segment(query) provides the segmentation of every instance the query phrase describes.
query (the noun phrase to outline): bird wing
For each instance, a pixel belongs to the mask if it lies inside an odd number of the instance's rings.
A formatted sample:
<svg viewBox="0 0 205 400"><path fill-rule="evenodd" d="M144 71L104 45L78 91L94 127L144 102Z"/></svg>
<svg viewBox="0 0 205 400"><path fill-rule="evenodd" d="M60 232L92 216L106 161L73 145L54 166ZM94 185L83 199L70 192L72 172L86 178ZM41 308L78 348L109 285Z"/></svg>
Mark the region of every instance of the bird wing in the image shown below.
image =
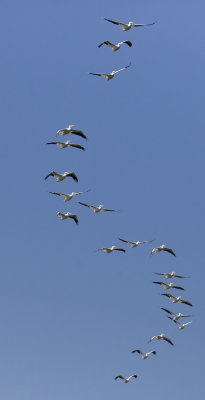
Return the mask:
<svg viewBox="0 0 205 400"><path fill-rule="evenodd" d="M95 73L89 72L89 74L97 76L108 76L105 74L99 73Z"/></svg>
<svg viewBox="0 0 205 400"><path fill-rule="evenodd" d="M175 299L175 297L168 293L165 293L161 294L171 299Z"/></svg>
<svg viewBox="0 0 205 400"><path fill-rule="evenodd" d="M184 300L180 300L181 303L191 306L194 306L189 302Z"/></svg>
<svg viewBox="0 0 205 400"><path fill-rule="evenodd" d="M126 29L127 26L128 25L120 22L115 21L105 18L104 17L105 20L114 24L118 25L122 27L125 27Z"/></svg>
<svg viewBox="0 0 205 400"><path fill-rule="evenodd" d="M153 283L155 284L164 285L164 283L162 282L154 281Z"/></svg>
<svg viewBox="0 0 205 400"><path fill-rule="evenodd" d="M136 27L150 26L155 24L155 22L147 24L135 24L131 26Z"/></svg>
<svg viewBox="0 0 205 400"><path fill-rule="evenodd" d="M119 378L123 380L127 380L121 375L117 376L114 378L115 380Z"/></svg>
<svg viewBox="0 0 205 400"><path fill-rule="evenodd" d="M164 340L171 344L172 346L173 344L173 343L169 338L165 337L163 337L163 341ZM176 321L175 320L175 322L176 322Z"/></svg>
<svg viewBox="0 0 205 400"><path fill-rule="evenodd" d="M118 70L112 72L116 73L115 74L128 68L132 65L131 64L130 62L128 65Z"/></svg>
<svg viewBox="0 0 205 400"><path fill-rule="evenodd" d="M173 286L171 287L177 289L181 290L185 290L185 289L179 286Z"/></svg>
<svg viewBox="0 0 205 400"><path fill-rule="evenodd" d="M90 207L94 207L90 205L85 203L79 202L78 203L82 205L90 208Z"/></svg>
<svg viewBox="0 0 205 400"><path fill-rule="evenodd" d="M69 146L80 149L85 151L85 148L84 147L77 144L69 144Z"/></svg>
<svg viewBox="0 0 205 400"><path fill-rule="evenodd" d="M131 41L127 40L124 41L120 42L119 41L118 45L121 45L125 43L126 44L130 47L132 47L132 45Z"/></svg>
<svg viewBox="0 0 205 400"><path fill-rule="evenodd" d="M79 222L77 216L77 215L72 214L68 217L74 220L77 225L79 224Z"/></svg>
<svg viewBox="0 0 205 400"><path fill-rule="evenodd" d="M173 251L172 249L164 247L163 250L170 253L171 254L176 257L176 255Z"/></svg>
<svg viewBox="0 0 205 400"><path fill-rule="evenodd" d="M163 310L173 316L176 316L176 314L175 314L169 310L164 308L160 308Z"/></svg>
<svg viewBox="0 0 205 400"><path fill-rule="evenodd" d="M60 129L62 130L58 130L55 136L56 138L58 134L65 134L67 131L67 129Z"/></svg>
<svg viewBox="0 0 205 400"><path fill-rule="evenodd" d="M131 244L135 244L136 243L132 242L119 238L117 239L125 243L127 243L131 245Z"/></svg>
<svg viewBox="0 0 205 400"><path fill-rule="evenodd" d="M126 250L121 248L114 248L113 250L124 252L126 252Z"/></svg>
<svg viewBox="0 0 205 400"><path fill-rule="evenodd" d="M98 46L99 48L104 44L112 48L113 49L114 48L115 50L115 45L108 41L105 41Z"/></svg>
<svg viewBox="0 0 205 400"><path fill-rule="evenodd" d="M150 338L148 342L149 343L157 337L155 336L151 338Z"/></svg>
<svg viewBox="0 0 205 400"><path fill-rule="evenodd" d="M186 276L174 275L174 277L179 278L189 278Z"/></svg>
<svg viewBox="0 0 205 400"><path fill-rule="evenodd" d="M45 144L50 144L48 145L52 144L59 145L63 143L61 142L48 142Z"/></svg>
<svg viewBox="0 0 205 400"><path fill-rule="evenodd" d="M71 172L71 174L70 172L68 176L72 177L74 181L75 180L77 183L78 181L78 179L75 173L73 172Z"/></svg>
<svg viewBox="0 0 205 400"><path fill-rule="evenodd" d="M87 140L87 138L85 134L80 130L71 130L70 133L73 134L77 135Z"/></svg>
<svg viewBox="0 0 205 400"><path fill-rule="evenodd" d="M135 353L136 352L142 356L144 355L140 349L135 349L137 350L133 350L132 353Z"/></svg>
<svg viewBox="0 0 205 400"><path fill-rule="evenodd" d="M47 175L44 179L46 180L49 176L54 176L54 172L51 172L51 173Z"/></svg>
<svg viewBox="0 0 205 400"><path fill-rule="evenodd" d="M103 208L102 207L101 211L116 212L116 210Z"/></svg>
<svg viewBox="0 0 205 400"><path fill-rule="evenodd" d="M65 197L66 197L66 195L61 193L55 192L48 192L51 194L60 196Z"/></svg>

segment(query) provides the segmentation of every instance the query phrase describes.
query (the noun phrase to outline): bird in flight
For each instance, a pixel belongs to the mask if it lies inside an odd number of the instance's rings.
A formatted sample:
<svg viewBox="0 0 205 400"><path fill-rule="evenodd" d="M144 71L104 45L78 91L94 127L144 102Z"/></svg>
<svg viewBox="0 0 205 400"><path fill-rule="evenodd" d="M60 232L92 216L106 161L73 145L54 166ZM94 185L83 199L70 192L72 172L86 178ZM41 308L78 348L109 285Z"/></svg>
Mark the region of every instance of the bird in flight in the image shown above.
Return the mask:
<svg viewBox="0 0 205 400"><path fill-rule="evenodd" d="M171 300L173 304L176 303L181 303L191 306L193 305L189 302L185 300L181 299L181 296L175 297L172 295L168 293L169 294L163 294L165 293L161 294L162 295L167 297Z"/></svg>
<svg viewBox="0 0 205 400"><path fill-rule="evenodd" d="M44 179L46 180L48 177L52 176L56 178L56 182L58 182L62 181L67 177L72 177L77 183L78 181L78 179L75 173L73 172L71 172L67 171L62 174L57 173L54 171L53 171L47 175Z"/></svg>
<svg viewBox="0 0 205 400"><path fill-rule="evenodd" d="M169 338L165 337L164 333L160 333L162 334L154 336L147 342L149 343L153 340L155 339L158 340L162 339L160 340L164 340L166 341L172 345L174 344L172 342Z"/></svg>
<svg viewBox="0 0 205 400"><path fill-rule="evenodd" d="M74 196L79 195L85 193L83 192L73 192L69 194L67 194L56 192L48 192L51 194L63 197L64 198L64 202L67 202L71 200Z"/></svg>
<svg viewBox="0 0 205 400"><path fill-rule="evenodd" d="M184 323L182 324L178 322L178 321L171 318L171 317L167 317L171 320L178 326L179 330L182 330L183 329L188 325L192 323L192 321L186 322L188 323Z"/></svg>
<svg viewBox="0 0 205 400"><path fill-rule="evenodd" d="M117 380L119 378L125 382L123 383L128 383L131 379L132 378L137 378L137 375L132 375L127 378L125 378L121 375L117 376L113 379Z"/></svg>
<svg viewBox="0 0 205 400"><path fill-rule="evenodd" d="M133 24L135 23L131 21L127 24L116 21L111 20L106 18L104 18L105 20L121 27L123 31L127 31L131 29L131 27L139 27L150 26L155 24L155 22L147 24Z"/></svg>
<svg viewBox="0 0 205 400"><path fill-rule="evenodd" d="M95 206L88 204L80 202L78 203L80 204L87 207L91 209L95 214L101 212L101 211L112 212L117 212L117 210L103 208L104 206L100 204L99 206Z"/></svg>
<svg viewBox="0 0 205 400"><path fill-rule="evenodd" d="M191 317L191 315L185 315L181 313L176 314L169 310L164 308L160 308L172 316L171 320L172 319L174 321L176 321L181 318L186 317Z"/></svg>
<svg viewBox="0 0 205 400"><path fill-rule="evenodd" d="M77 217L78 216L68 212L64 214L59 212L58 211L56 215L62 220L68 219L69 218L73 219L78 226L79 222Z"/></svg>
<svg viewBox="0 0 205 400"><path fill-rule="evenodd" d="M115 70L108 74L102 73L94 73L90 72L89 74L97 76L102 76L106 78L106 80L112 80L110 79L114 78L115 74L126 69L130 67L131 63L130 64L120 69L115 71Z"/></svg>
<svg viewBox="0 0 205 400"><path fill-rule="evenodd" d="M56 138L59 134L63 136L64 136L68 134L74 134L79 136L87 140L87 138L85 134L80 130L73 129L73 127L76 125L68 125L68 127L63 129L58 130L55 136Z"/></svg>
<svg viewBox="0 0 205 400"><path fill-rule="evenodd" d="M151 256L155 253L163 251L167 252L171 254L176 257L176 256L172 249L166 247L165 244L163 244L160 246L155 248L151 251L150 256Z"/></svg>
<svg viewBox="0 0 205 400"><path fill-rule="evenodd" d="M169 279L174 278L172 277L179 278L189 278L186 276L176 275L176 272L172 271L171 273L163 273L155 272L155 274L162 276L164 276L164 278Z"/></svg>
<svg viewBox="0 0 205 400"><path fill-rule="evenodd" d="M129 244L131 248L137 247L138 245L146 243L152 242L155 240L141 241L133 242L129 241L119 238L118 238L119 240L125 243L128 243Z"/></svg>
<svg viewBox="0 0 205 400"><path fill-rule="evenodd" d="M126 44L130 47L132 47L132 43L128 40L123 41L116 44L114 44L108 41L105 41L98 45L98 48L103 47L101 46L105 45L109 46L112 50L112 51L116 51L119 50L122 44Z"/></svg>
<svg viewBox="0 0 205 400"><path fill-rule="evenodd" d="M135 350L133 350L132 353L135 353L136 352L141 355L141 356L143 360L147 358L148 358L149 355L152 354L156 355L156 351L152 350L153 351L147 352L145 355L141 350L137 349Z"/></svg>
<svg viewBox="0 0 205 400"><path fill-rule="evenodd" d="M173 288L174 289L183 290L185 289L179 286L177 286L172 283L167 284L163 282L158 282L156 281L152 283L157 284L158 284L162 286L164 288L162 289L168 290Z"/></svg>
<svg viewBox="0 0 205 400"><path fill-rule="evenodd" d="M84 147L77 144L73 144L69 141L71 140L67 140L64 144L64 142L48 142L45 144L52 145L57 145L61 148L59 149L63 149L67 147L72 147L77 148L82 150L86 150L85 149Z"/></svg>
<svg viewBox="0 0 205 400"><path fill-rule="evenodd" d="M100 248L97 250L95 251L99 251L101 250L105 253L110 253L114 251L117 251L126 252L126 250L122 248L119 248L115 246L113 246L109 248Z"/></svg>

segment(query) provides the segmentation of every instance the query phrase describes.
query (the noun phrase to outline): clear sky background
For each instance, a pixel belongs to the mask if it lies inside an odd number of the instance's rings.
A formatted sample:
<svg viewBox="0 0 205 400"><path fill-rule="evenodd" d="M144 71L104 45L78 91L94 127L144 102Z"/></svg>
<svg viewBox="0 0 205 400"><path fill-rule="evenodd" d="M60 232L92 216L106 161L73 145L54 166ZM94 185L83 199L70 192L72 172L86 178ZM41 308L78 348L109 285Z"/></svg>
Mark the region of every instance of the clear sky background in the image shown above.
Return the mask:
<svg viewBox="0 0 205 400"><path fill-rule="evenodd" d="M204 92L205 86L204 23L205 3L201 0L188 0L68 1L2 1L0 6L1 56L1 225L2 229L0 283L0 397L5 400L51 400L158 399L185 399L203 398L204 390L204 207L205 203L204 174ZM183 298L193 303L193 308L183 305L172 305L169 300L160 295L163 291L151 282L158 277L152 273L173 271L192 277L177 283L185 287ZM86 152L71 148L63 150L44 144L53 139L57 130L65 127L73 123L89 137L87 142L76 136L69 137L73 142L86 146ZM133 249L125 245L126 253L106 254L94 251L102 246L121 245L118 236L133 241L155 239L155 242ZM160 307L192 314L193 324L181 332L167 317ZM118 27L103 20L104 17L125 22L148 23L156 21L156 25L124 32ZM67 170L74 171L80 180L77 184L71 178L57 184L53 178L44 181L44 177L52 170L63 172ZM126 39L133 41L133 47L124 46L115 54L106 45L99 49L98 44L105 40L116 42ZM118 209L119 213L102 213L95 215L88 209L79 205L78 201ZM89 75L88 72L108 72L126 66L131 60L131 67L115 76L111 81ZM49 191L67 192L92 190L66 203L59 197L50 195ZM163 243L173 249L178 257L164 253L156 254L150 259L149 254L153 247ZM77 213L79 220L79 227L72 220L60 221L56 216L57 211ZM158 354L144 361L130 351L138 347L144 352L155 349ZM172 339L174 347L163 341L147 343L149 338L162 332ZM117 375L129 376L135 372L139 377L128 384L113 379Z"/></svg>

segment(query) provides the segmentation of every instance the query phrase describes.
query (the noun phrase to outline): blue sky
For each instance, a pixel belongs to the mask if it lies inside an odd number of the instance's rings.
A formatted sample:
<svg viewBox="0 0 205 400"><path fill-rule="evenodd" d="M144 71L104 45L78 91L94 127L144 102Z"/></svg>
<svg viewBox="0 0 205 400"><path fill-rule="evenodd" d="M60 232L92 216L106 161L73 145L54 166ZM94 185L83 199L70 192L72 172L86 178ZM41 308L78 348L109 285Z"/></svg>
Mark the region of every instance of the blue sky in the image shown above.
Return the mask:
<svg viewBox="0 0 205 400"><path fill-rule="evenodd" d="M1 151L1 224L2 228L0 286L1 353L0 371L1 379L0 394L2 399L28 400L81 399L89 400L150 398L171 400L175 396L192 400L197 395L201 398L203 393L204 317L203 296L204 274L204 103L204 19L205 5L203 1L103 1L42 1L1 1L1 111L2 142ZM173 270L192 277L179 283L186 288L182 297L192 302L194 307L174 305L160 295L163 291L151 283L156 277L153 272L168 272ZM74 124L88 135L88 141L72 136L71 141L86 146L86 152L70 148L63 150L44 144L52 139L58 129L64 128L69 124ZM95 252L99 247L119 245L118 236L132 241L155 239L155 242L133 249L125 246L127 253L104 254ZM160 307L192 314L193 324L181 332L166 317ZM156 21L155 26L122 32L120 28L105 21L103 17L126 22L147 23ZM63 172L70 169L78 175L79 183L68 179L61 183L43 179L52 170ZM48 191L85 191L92 190L64 205L61 198L49 195ZM89 75L88 72L109 72L127 65L131 60L131 67L110 81ZM105 40L116 42L126 39L132 40L133 47L124 46L114 54L106 45L99 49L98 44ZM95 215L88 209L79 205L78 201L118 209L119 213L102 213ZM149 254L152 248L164 242L176 252L176 259L168 254L157 254L150 259ZM148 338L163 332L174 341L174 349L166 342L147 344ZM145 351L156 349L157 355L144 361L130 352L136 347ZM56 215L57 211L77 213L79 220L79 227L72 220L60 221ZM113 379L118 374L128 376L135 372L139 378L127 385Z"/></svg>

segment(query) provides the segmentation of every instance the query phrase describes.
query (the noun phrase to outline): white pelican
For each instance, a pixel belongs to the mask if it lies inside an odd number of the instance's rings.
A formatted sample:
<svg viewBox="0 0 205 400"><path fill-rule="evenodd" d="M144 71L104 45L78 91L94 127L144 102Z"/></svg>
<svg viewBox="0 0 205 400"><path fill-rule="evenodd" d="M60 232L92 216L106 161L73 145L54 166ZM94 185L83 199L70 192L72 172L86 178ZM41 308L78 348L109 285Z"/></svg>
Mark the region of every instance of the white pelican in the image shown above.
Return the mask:
<svg viewBox="0 0 205 400"><path fill-rule="evenodd" d="M59 149L63 149L67 147L72 147L77 148L82 150L86 150L85 149L84 147L77 144L73 144L69 141L71 140L67 140L64 144L64 142L49 142L45 144L52 145L57 145L61 148Z"/></svg>
<svg viewBox="0 0 205 400"><path fill-rule="evenodd" d="M57 173L54 171L53 171L47 175L44 179L46 180L48 177L52 176L56 178L56 182L60 182L64 180L67 177L72 177L77 183L78 181L78 179L74 172L71 172L67 171L62 174Z"/></svg>
<svg viewBox="0 0 205 400"><path fill-rule="evenodd" d="M73 127L76 125L68 125L68 127L63 129L58 130L55 136L56 138L58 134L62 134L60 135L64 136L68 134L74 134L79 136L87 140L87 138L85 134L80 130L73 129Z"/></svg>
<svg viewBox="0 0 205 400"><path fill-rule="evenodd" d="M174 289L183 290L185 289L179 286L176 286L172 283L167 284L163 282L156 282L156 281L152 283L157 284L158 284L162 286L164 288L162 289L168 290L173 288Z"/></svg>
<svg viewBox="0 0 205 400"><path fill-rule="evenodd" d="M134 353L136 352L141 355L141 356L143 360L147 358L148 358L149 355L152 354L156 355L156 351L153 351L153 350L149 352L145 353L147 354L142 353L142 351L138 349L134 350L131 352Z"/></svg>
<svg viewBox="0 0 205 400"><path fill-rule="evenodd" d="M78 203L89 208L95 213L98 213L102 211L111 212L117 212L117 210L103 208L104 206L100 204L99 206L95 206L80 202Z"/></svg>
<svg viewBox="0 0 205 400"><path fill-rule="evenodd" d="M185 315L181 313L176 314L169 310L164 308L160 308L163 310L168 313L172 316L172 320L175 321L176 321L181 318L186 317L191 317L191 315Z"/></svg>
<svg viewBox="0 0 205 400"><path fill-rule="evenodd" d="M108 74L102 73L94 73L90 72L89 74L97 76L102 76L106 78L106 80L110 80L110 79L114 78L115 74L126 69L130 67L131 63L130 64L120 69L115 71L115 70Z"/></svg>
<svg viewBox="0 0 205 400"><path fill-rule="evenodd" d="M169 252L171 254L176 257L176 256L172 249L168 248L164 245L164 244L160 246L153 249L151 252L150 256L151 256L155 253L163 251Z"/></svg>
<svg viewBox="0 0 205 400"><path fill-rule="evenodd" d="M78 218L76 217L78 216L68 212L64 214L59 212L58 211L56 215L62 220L69 218L73 219L78 226L79 223Z"/></svg>
<svg viewBox="0 0 205 400"><path fill-rule="evenodd" d="M181 299L181 296L175 297L170 294L160 294L167 297L173 302L171 303L181 303L191 306L193 305L189 302Z"/></svg>
<svg viewBox="0 0 205 400"><path fill-rule="evenodd" d="M127 378L125 378L121 375L120 375L118 376L117 376L114 378L115 380L119 378L123 380L125 382L123 383L128 383L131 379L132 378L137 378L137 375L132 375Z"/></svg>
<svg viewBox="0 0 205 400"><path fill-rule="evenodd" d="M153 339L159 340L161 339L166 341L172 345L173 345L172 341L170 339L166 337L165 337L164 333L159 334L161 335L157 335L151 338L148 342L149 343L153 340L155 340Z"/></svg>
<svg viewBox="0 0 205 400"><path fill-rule="evenodd" d="M123 31L127 31L131 29L131 27L139 27L150 26L155 24L155 22L147 24L133 24L135 23L131 21L127 24L115 21L105 18L104 18L105 20L121 27Z"/></svg>
<svg viewBox="0 0 205 400"><path fill-rule="evenodd" d="M128 40L126 40L121 42L120 42L116 44L114 44L108 41L105 41L98 45L98 49L99 48L103 45L104 45L104 44L108 46L113 50L111 51L115 51L119 50L122 44L126 44L130 47L132 47L132 43Z"/></svg>
<svg viewBox="0 0 205 400"><path fill-rule="evenodd" d="M176 272L172 271L171 273L161 273L155 272L155 274L162 276L164 276L164 278L169 279L174 277L177 278L187 278L189 277L185 276L176 275Z"/></svg>
<svg viewBox="0 0 205 400"><path fill-rule="evenodd" d="M73 192L70 194L66 194L55 192L48 192L51 194L63 197L64 198L64 202L67 202L71 200L74 196L79 195L84 193L82 192Z"/></svg>
<svg viewBox="0 0 205 400"><path fill-rule="evenodd" d="M111 253L113 251L117 251L126 252L126 250L122 248L119 248L115 246L113 246L109 248L100 248L97 250L95 251L99 251L101 250L105 253Z"/></svg>
<svg viewBox="0 0 205 400"><path fill-rule="evenodd" d="M192 323L192 321L186 322L188 323L184 323L182 324L178 322L178 321L171 318L171 317L167 317L170 319L176 324L177 324L177 325L179 329L180 330L184 329L186 326Z"/></svg>
<svg viewBox="0 0 205 400"><path fill-rule="evenodd" d="M146 243L152 242L155 240L141 241L133 242L129 241L119 238L118 238L119 240L125 243L128 243L129 244L131 248L137 247L138 245Z"/></svg>

